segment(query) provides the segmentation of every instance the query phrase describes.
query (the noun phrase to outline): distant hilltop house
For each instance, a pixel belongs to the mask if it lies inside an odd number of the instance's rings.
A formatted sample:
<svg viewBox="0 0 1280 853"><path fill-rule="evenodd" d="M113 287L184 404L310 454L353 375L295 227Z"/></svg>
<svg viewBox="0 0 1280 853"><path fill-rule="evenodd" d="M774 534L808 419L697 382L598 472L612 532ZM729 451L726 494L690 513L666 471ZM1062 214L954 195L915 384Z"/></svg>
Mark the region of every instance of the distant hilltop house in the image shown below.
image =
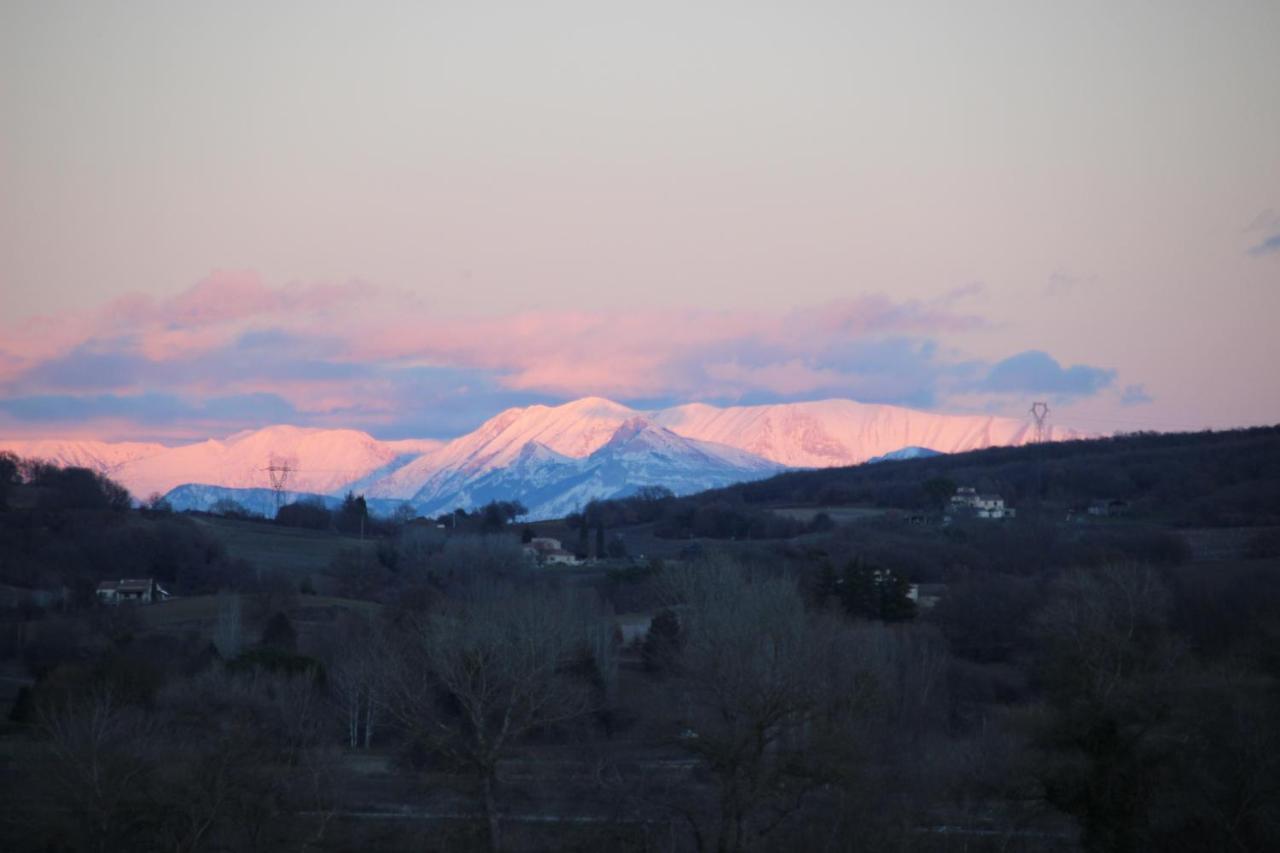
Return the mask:
<svg viewBox="0 0 1280 853"><path fill-rule="evenodd" d="M164 590L151 578L145 579L124 579L99 582L96 591L97 597L103 604L114 605L125 603L149 604L169 598L171 594Z"/></svg>
<svg viewBox="0 0 1280 853"><path fill-rule="evenodd" d="M1015 517L1016 510L1006 505L1004 500L999 494L978 493L974 487L959 487L950 500L950 508L953 513L984 519L1002 519Z"/></svg>
<svg viewBox="0 0 1280 853"><path fill-rule="evenodd" d="M1067 521L1081 522L1086 521L1091 517L1095 518L1127 515L1130 511L1131 507L1129 502L1121 499L1095 499L1086 504L1080 504L1070 507L1067 512Z"/></svg>
<svg viewBox="0 0 1280 853"><path fill-rule="evenodd" d="M545 565L577 565L581 562L573 553L563 549L561 541L551 537L535 537L523 545L523 550L526 556Z"/></svg>

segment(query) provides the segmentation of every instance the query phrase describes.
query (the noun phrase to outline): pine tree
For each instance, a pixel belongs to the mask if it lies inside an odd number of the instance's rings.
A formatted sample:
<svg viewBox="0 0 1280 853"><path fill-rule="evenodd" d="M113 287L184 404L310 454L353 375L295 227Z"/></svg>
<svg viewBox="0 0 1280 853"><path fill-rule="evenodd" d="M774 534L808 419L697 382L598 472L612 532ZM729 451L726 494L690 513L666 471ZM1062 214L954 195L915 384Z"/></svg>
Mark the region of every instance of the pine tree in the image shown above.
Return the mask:
<svg viewBox="0 0 1280 853"><path fill-rule="evenodd" d="M880 575L878 584L880 601L879 605L880 617L884 622L895 622L912 620L916 615L916 603L910 597L910 584L904 576L890 570L884 570Z"/></svg>
<svg viewBox="0 0 1280 853"><path fill-rule="evenodd" d="M579 539L577 551L575 556L581 559L586 559L589 555L589 522L584 514L579 531Z"/></svg>
<svg viewBox="0 0 1280 853"><path fill-rule="evenodd" d="M876 570L860 558L854 558L846 565L842 582L840 586L840 597L846 612L854 618L869 619L880 619L880 596L877 587Z"/></svg>

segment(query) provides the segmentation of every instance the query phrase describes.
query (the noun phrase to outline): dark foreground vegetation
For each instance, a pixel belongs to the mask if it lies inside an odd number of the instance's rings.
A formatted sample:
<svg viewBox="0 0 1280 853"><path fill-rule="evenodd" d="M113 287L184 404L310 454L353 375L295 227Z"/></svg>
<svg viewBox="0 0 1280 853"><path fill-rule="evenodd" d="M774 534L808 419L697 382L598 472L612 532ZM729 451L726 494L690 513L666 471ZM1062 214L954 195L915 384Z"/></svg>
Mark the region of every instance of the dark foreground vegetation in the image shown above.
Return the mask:
<svg viewBox="0 0 1280 853"><path fill-rule="evenodd" d="M1058 518L1073 510L1083 512L1095 500L1123 502L1129 515L1179 527L1231 527L1280 524L1280 426L1221 432L1166 434L1145 433L1017 448L992 448L981 451L851 467L801 471L676 499L663 490L644 489L634 497L600 504L605 524L649 522L665 538L765 539L794 536L815 530L814 515L806 522L766 511L772 507L878 507L910 512L936 512L959 483L983 492L997 493L1021 510L1051 512ZM828 526L819 518L817 530Z"/></svg>
<svg viewBox="0 0 1280 853"><path fill-rule="evenodd" d="M0 457L0 850L424 850L1261 851L1280 847L1280 431L1255 430L1213 435L1143 436L804 473L678 500L657 491L593 506L564 521L524 525L514 504L436 519L371 520L357 495L335 512L287 508L275 522L226 508L220 515L175 515L158 501L134 510L122 489L101 476ZM1019 512L1013 519L977 519L944 511L958 485L1002 494ZM111 606L98 601L99 582L153 578L169 600ZM529 543L551 536L588 561L570 566L538 562ZM1093 516L1084 508L1101 500L1115 512Z"/></svg>

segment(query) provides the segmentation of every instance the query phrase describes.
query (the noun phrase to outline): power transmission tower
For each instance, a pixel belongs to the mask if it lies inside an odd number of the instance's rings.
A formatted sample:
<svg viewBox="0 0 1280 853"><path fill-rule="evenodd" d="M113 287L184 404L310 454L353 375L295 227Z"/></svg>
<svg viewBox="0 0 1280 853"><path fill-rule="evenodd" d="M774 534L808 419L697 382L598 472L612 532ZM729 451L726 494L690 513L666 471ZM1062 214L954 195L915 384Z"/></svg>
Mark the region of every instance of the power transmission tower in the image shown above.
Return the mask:
<svg viewBox="0 0 1280 853"><path fill-rule="evenodd" d="M277 515L283 503L284 495L292 474L297 470L290 460L278 457L273 455L269 461L267 467L263 469L268 472L275 499Z"/></svg>
<svg viewBox="0 0 1280 853"><path fill-rule="evenodd" d="M1045 402L1038 401L1033 403L1030 413L1035 422L1035 443L1039 444L1045 442L1048 438L1049 428L1046 423L1049 412L1049 405Z"/></svg>
<svg viewBox="0 0 1280 853"><path fill-rule="evenodd" d="M1046 442L1049 428L1046 423L1049 412L1048 402L1037 401L1032 404L1030 413L1035 422L1035 445L1042 445ZM1042 446L1035 451L1036 461L1037 501L1042 501L1045 493L1044 472L1044 458L1045 450Z"/></svg>

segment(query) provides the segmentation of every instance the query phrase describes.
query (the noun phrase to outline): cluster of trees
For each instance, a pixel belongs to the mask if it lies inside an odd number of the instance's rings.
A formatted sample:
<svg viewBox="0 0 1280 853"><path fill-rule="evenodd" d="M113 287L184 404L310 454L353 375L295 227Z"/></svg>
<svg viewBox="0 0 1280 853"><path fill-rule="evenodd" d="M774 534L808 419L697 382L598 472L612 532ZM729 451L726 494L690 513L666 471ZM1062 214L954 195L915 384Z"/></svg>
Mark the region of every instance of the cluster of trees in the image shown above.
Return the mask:
<svg viewBox="0 0 1280 853"><path fill-rule="evenodd" d="M826 532L834 526L829 516L821 512L811 520L805 521L745 504L738 495L719 495L711 500L698 496L675 498L669 490L648 486L631 497L591 502L583 511L566 516L566 524L573 529L602 530L651 523L655 535L669 539L702 538L724 540L756 540L789 538L807 533Z"/></svg>
<svg viewBox="0 0 1280 853"><path fill-rule="evenodd" d="M837 605L852 618L897 622L907 621L916 617L917 607L911 595L911 584L906 577L890 569L878 567L859 557L855 557L846 563L842 572L838 573L829 558L821 563L814 582L814 596L820 608Z"/></svg>
<svg viewBox="0 0 1280 853"><path fill-rule="evenodd" d="M434 521L447 529L462 532L491 534L502 532L518 518L527 514L529 510L519 501L493 500L471 512L459 507L452 512L437 517Z"/></svg>
<svg viewBox="0 0 1280 853"><path fill-rule="evenodd" d="M320 500L302 500L281 506L276 515L276 523L285 526L316 530L331 530L350 535L362 535L384 532L389 524L371 517L364 496L348 492L341 505L334 510L329 510Z"/></svg>
<svg viewBox="0 0 1280 853"><path fill-rule="evenodd" d="M22 608L24 613L37 614L46 608L71 609L93 605L98 581L126 577L154 577L172 591L210 591L230 585L251 590L257 578L249 564L230 558L223 547L189 519L151 507L132 513L127 490L100 474L83 468L61 468L43 463L18 460L10 456L0 458L0 480L4 480L5 501L0 506L0 583L30 591L31 606Z"/></svg>
<svg viewBox="0 0 1280 853"><path fill-rule="evenodd" d="M1 780L7 816L0 828L5 849L132 850L278 850L284 845L318 842L332 814L333 800L328 787L328 755L319 747L327 741L330 716L315 668L294 674L255 666L234 667L194 648L146 647L138 640L117 642L83 664L60 664L19 706L15 716L40 747L38 759L13 765ZM192 675L177 675L172 671L177 665L194 667Z"/></svg>
<svg viewBox="0 0 1280 853"><path fill-rule="evenodd" d="M9 507L11 499L21 491L26 507L47 511L105 511L122 512L130 508L132 502L128 491L99 472L79 467L63 467L39 460L22 459L9 452L0 452L0 510Z"/></svg>

